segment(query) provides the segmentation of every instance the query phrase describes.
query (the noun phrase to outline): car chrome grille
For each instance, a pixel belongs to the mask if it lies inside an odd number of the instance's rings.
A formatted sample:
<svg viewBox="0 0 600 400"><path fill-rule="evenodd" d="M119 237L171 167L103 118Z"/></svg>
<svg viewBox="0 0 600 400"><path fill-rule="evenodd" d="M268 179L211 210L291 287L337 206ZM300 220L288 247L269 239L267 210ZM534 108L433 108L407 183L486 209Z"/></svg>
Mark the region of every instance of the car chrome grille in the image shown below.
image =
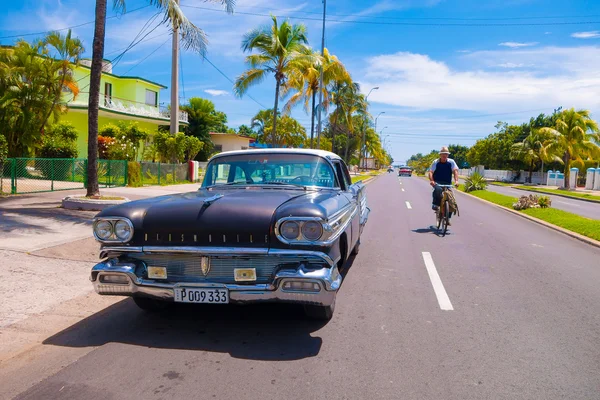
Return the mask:
<svg viewBox="0 0 600 400"><path fill-rule="evenodd" d="M161 266L167 268L167 282L200 282L235 283L233 271L237 268L256 268L256 274L257 280L250 283L269 283L278 269L297 268L299 264L304 263L306 267L310 268L311 264L315 266L324 264L323 260L317 257L303 256L271 256L263 255L241 256L210 256L210 268L205 276L202 270L201 256L197 254L131 254L128 258L144 262L146 266Z"/></svg>

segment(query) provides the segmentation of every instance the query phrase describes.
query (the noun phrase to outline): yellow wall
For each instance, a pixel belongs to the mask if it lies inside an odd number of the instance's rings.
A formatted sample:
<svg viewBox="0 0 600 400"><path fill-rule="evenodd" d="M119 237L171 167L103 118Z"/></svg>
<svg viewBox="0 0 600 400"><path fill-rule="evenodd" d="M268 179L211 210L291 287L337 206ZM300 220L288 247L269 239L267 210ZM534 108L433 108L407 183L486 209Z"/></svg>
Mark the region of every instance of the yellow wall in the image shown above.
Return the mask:
<svg viewBox="0 0 600 400"><path fill-rule="evenodd" d="M78 158L87 158L88 150L88 125L87 110L80 110L86 112L77 112L72 110L61 117L61 121L68 121L74 125L78 133L77 147L78 151ZM138 125L142 128L147 129L152 134L156 133L158 129L158 124L149 121L139 120ZM102 129L104 125L111 123L116 123L123 119L117 118L112 118L100 115L99 118L99 129ZM140 158L143 153L143 147L139 152ZM126 123L132 122L130 120L122 120Z"/></svg>

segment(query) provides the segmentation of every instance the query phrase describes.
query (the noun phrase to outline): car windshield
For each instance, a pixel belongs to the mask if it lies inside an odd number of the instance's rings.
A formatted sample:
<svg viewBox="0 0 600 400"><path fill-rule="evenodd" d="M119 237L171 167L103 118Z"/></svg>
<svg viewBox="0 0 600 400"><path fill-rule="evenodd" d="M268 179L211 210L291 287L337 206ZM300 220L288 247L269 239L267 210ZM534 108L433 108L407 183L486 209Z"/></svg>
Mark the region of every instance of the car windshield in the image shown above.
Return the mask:
<svg viewBox="0 0 600 400"><path fill-rule="evenodd" d="M324 159L318 156L301 154L280 154L250 153L219 157L209 163L202 187L206 187L218 185L279 185L310 186L326 188L339 187L335 174L330 164Z"/></svg>

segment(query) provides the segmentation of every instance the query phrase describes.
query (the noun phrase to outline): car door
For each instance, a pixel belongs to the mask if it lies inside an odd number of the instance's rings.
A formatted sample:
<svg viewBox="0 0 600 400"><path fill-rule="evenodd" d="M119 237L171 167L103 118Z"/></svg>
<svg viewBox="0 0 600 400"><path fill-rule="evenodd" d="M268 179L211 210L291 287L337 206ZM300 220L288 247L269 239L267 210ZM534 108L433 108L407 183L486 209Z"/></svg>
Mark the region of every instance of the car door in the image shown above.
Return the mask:
<svg viewBox="0 0 600 400"><path fill-rule="evenodd" d="M361 196L363 191L361 185L363 184L353 184L346 165L342 160L336 160L335 165L336 169L336 173L340 182L344 196L346 196L352 207L353 212L353 216L351 224L351 237L349 237L349 249L352 249L355 245L359 238L362 230L361 223Z"/></svg>

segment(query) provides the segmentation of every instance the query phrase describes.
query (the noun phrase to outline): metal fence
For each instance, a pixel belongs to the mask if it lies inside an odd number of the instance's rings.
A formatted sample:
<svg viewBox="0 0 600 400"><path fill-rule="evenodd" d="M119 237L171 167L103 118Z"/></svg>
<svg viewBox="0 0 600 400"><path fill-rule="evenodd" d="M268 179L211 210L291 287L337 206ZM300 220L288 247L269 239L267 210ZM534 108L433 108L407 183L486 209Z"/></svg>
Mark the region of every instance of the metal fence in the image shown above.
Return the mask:
<svg viewBox="0 0 600 400"><path fill-rule="evenodd" d="M151 185L165 185L185 182L189 182L189 168L188 164L172 164L162 163L140 162L141 170L141 176L142 184L146 186Z"/></svg>
<svg viewBox="0 0 600 400"><path fill-rule="evenodd" d="M0 192L4 193L19 194L62 190L81 189L86 188L87 178L87 159L60 159L38 158L12 158L5 161L2 165L0 179ZM127 162L119 160L99 160L98 167L98 173L99 185L104 188L108 187L125 186L127 182Z"/></svg>

